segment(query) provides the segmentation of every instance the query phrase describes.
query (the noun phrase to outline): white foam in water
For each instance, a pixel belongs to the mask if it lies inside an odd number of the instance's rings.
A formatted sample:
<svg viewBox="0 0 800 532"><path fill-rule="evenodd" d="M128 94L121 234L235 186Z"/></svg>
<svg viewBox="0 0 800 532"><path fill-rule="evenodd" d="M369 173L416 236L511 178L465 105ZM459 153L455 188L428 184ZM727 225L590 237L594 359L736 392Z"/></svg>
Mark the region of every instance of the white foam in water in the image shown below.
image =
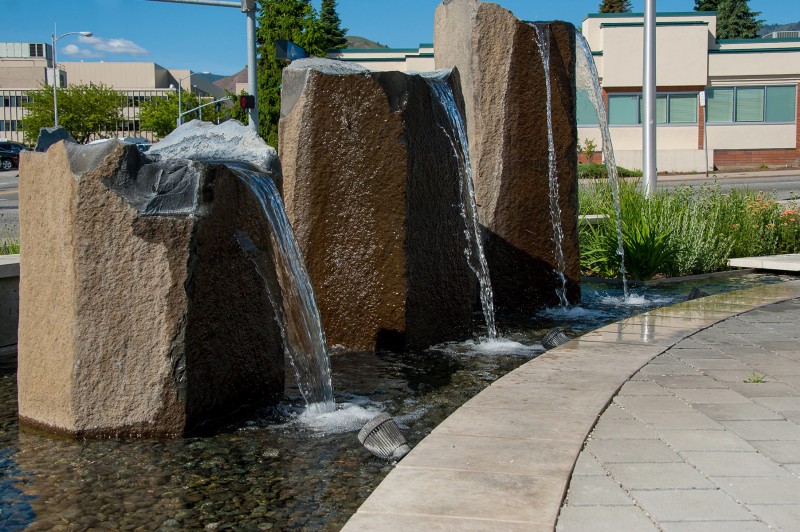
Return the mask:
<svg viewBox="0 0 800 532"><path fill-rule="evenodd" d="M383 410L377 405L368 401L363 404L348 402L337 403L337 408L334 412L320 413L307 409L296 418L292 423L298 423L317 432L325 434L335 434L358 431L364 424Z"/></svg>
<svg viewBox="0 0 800 532"><path fill-rule="evenodd" d="M442 344L434 348L447 352L460 355L481 354L508 355L528 355L545 351L541 344L526 345L506 338L490 338L482 337L477 340L469 340L459 343Z"/></svg>
<svg viewBox="0 0 800 532"><path fill-rule="evenodd" d="M648 299L646 295L642 294L638 294L631 292L627 298L625 297L605 295L600 298L600 302L607 305L641 307L653 305L661 305L673 302L671 298L655 297Z"/></svg>

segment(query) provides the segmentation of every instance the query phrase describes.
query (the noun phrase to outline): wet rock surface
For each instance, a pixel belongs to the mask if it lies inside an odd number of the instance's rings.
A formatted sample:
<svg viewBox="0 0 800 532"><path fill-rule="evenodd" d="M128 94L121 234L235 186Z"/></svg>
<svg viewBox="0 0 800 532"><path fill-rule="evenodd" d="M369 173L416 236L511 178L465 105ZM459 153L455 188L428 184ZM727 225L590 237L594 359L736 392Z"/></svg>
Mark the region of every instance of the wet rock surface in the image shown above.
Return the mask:
<svg viewBox="0 0 800 532"><path fill-rule="evenodd" d="M226 167L173 159L156 161L140 154L135 147L114 141L88 146L59 143L43 154L27 152L20 179L21 236L28 244L21 257L19 364L19 412L24 422L50 430L88 436L136 437L144 435L177 436L213 417L250 404L264 404L282 391L284 375L283 348L263 281L236 243L233 230L246 231L262 250L270 250L269 235L258 202Z"/></svg>
<svg viewBox="0 0 800 532"><path fill-rule="evenodd" d="M498 314L557 304L556 288L562 283L554 271L557 264L549 207L547 105L545 75L534 28L499 5L471 0L454 0L440 4L436 11L434 36L437 68L457 67L461 76L479 216L486 233L486 252ZM542 23L549 30L551 43L550 72L552 88L552 111L562 229L568 300L576 303L580 297L579 281L580 277L577 223L577 167L574 70L575 54L574 26L563 22Z"/></svg>
<svg viewBox="0 0 800 532"><path fill-rule="evenodd" d="M383 347L424 347L446 340L462 338L469 332L475 280L465 261L465 223L460 210L459 168L450 139L442 128L449 124L423 77L396 72L376 73L343 73L316 66L305 69L293 68L284 74L284 90L297 98L280 122L280 137L284 201L313 285L329 344L352 349L373 349Z"/></svg>

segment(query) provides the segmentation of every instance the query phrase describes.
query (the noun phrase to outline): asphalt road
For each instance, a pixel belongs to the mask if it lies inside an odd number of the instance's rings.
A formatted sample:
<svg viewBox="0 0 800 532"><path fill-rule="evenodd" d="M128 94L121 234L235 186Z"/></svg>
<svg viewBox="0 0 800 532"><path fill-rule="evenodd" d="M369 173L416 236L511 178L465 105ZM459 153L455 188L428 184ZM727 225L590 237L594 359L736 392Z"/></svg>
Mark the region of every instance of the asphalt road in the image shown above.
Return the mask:
<svg viewBox="0 0 800 532"><path fill-rule="evenodd" d="M690 186L697 187L707 183L718 183L724 193L734 189L759 191L775 194L777 200L800 199L800 171L796 170L778 171L722 173L716 175L716 180L713 174L707 178L703 175L665 176L658 176L657 187L662 188L672 189L678 186Z"/></svg>
<svg viewBox="0 0 800 532"><path fill-rule="evenodd" d="M0 171L0 239L10 236L17 239L19 235L19 214L18 207L19 203L18 188L18 170L15 169L11 171Z"/></svg>

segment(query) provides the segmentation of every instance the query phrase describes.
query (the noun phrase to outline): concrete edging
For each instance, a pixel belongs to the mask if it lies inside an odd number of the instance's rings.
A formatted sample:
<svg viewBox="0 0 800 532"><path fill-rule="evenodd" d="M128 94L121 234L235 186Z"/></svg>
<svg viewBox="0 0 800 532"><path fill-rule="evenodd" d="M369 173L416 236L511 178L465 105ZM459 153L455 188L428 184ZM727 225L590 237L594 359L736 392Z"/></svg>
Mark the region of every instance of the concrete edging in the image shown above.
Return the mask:
<svg viewBox="0 0 800 532"><path fill-rule="evenodd" d="M790 281L698 299L647 312L592 331L536 358L503 377L463 405L414 448L380 484L343 528L352 531L385 529L456 529L553 530L577 459L588 435L621 386L648 362L681 340L718 322L759 307L800 296L800 281Z"/></svg>
<svg viewBox="0 0 800 532"><path fill-rule="evenodd" d="M19 312L19 287L20 265L20 254L13 255L0 255L0 348L5 348L16 345L17 341ZM4 351L0 349L0 353Z"/></svg>

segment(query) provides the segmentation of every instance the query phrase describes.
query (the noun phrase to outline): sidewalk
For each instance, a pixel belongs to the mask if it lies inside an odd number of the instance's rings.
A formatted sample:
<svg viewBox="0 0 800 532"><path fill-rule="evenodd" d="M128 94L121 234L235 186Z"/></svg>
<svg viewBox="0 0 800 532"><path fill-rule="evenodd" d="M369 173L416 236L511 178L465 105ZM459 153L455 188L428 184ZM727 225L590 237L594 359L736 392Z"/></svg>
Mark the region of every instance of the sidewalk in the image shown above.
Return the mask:
<svg viewBox="0 0 800 532"><path fill-rule="evenodd" d="M664 530L716 530L730 530L729 520L741 531L785 519L797 525L800 491L797 467L800 441L796 400L800 395L800 356L796 347L800 333L800 279L697 299L652 311L592 331L542 355L501 378L457 410L411 451L389 474L343 528L347 531L395 529L410 530L489 530L552 531L558 523L560 530L651 530L663 525L650 518L663 519ZM748 403L750 411L734 412L725 400ZM722 446L697 447L709 438L722 437ZM733 458L728 478L715 468ZM753 373L764 377L764 384L742 382ZM707 474L695 469L702 463L709 463ZM728 513L713 513L716 505L724 505ZM694 479L682 485L681 472ZM569 501L559 514L569 485Z"/></svg>
<svg viewBox="0 0 800 532"><path fill-rule="evenodd" d="M800 169L792 168L777 170L764 170L736 171L709 171L708 178L704 173L682 174L659 174L657 178L658 182L685 181L690 181L695 180L700 182L713 180L715 177L717 180L746 178L751 179L783 177L787 177L791 176L800 178Z"/></svg>
<svg viewBox="0 0 800 532"><path fill-rule="evenodd" d="M651 361L625 384L599 420L577 462L557 525L557 531L595 531L696 530L711 531L800 530L800 335L800 298L750 311L720 322L683 340Z"/></svg>

